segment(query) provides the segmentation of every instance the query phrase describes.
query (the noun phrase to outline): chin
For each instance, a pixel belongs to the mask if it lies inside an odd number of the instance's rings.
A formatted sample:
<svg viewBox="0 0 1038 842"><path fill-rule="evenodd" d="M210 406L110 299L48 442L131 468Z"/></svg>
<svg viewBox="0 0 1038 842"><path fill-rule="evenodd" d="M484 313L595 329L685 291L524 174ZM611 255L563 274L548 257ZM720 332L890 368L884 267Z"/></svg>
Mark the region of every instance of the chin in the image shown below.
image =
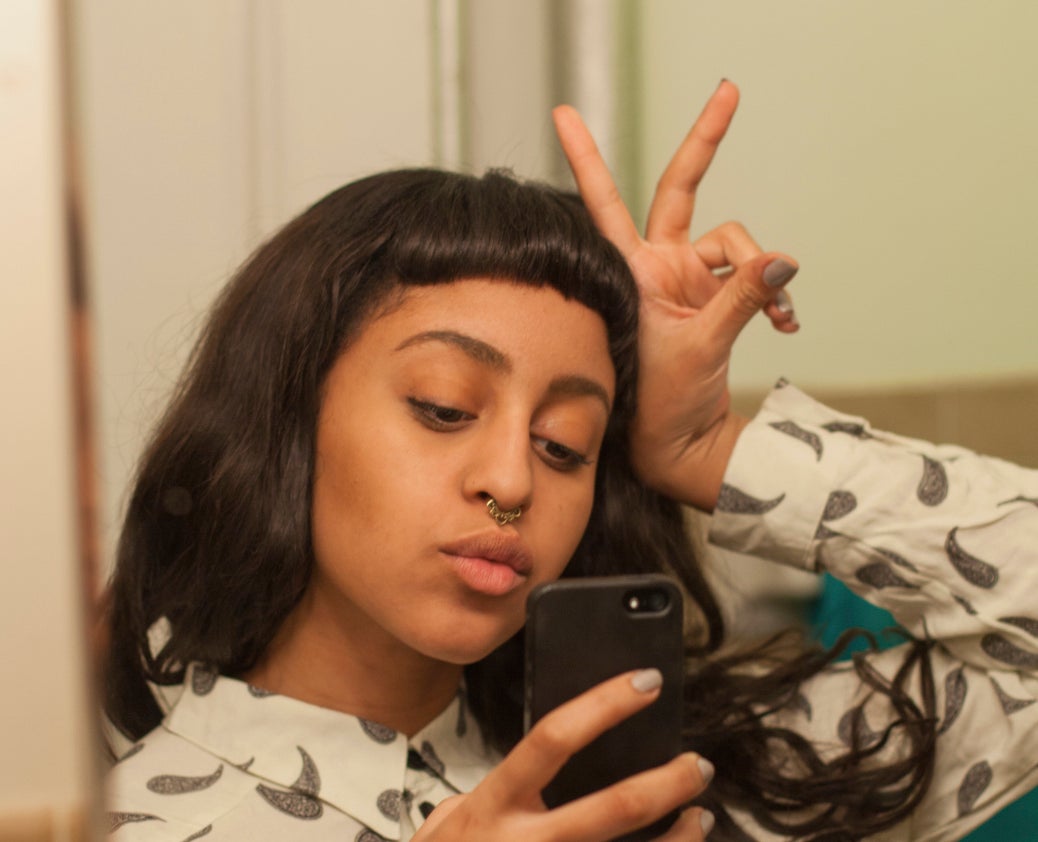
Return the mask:
<svg viewBox="0 0 1038 842"><path fill-rule="evenodd" d="M488 644L484 646L462 645L437 647L435 653L430 653L435 659L458 666L468 666L482 660L498 648L508 637L503 640L495 640L493 644Z"/></svg>
<svg viewBox="0 0 1038 842"><path fill-rule="evenodd" d="M521 622L514 628L500 629L484 634L472 634L471 629L464 639L441 639L437 641L428 641L428 645L420 648L426 655L443 662L459 666L467 666L482 660L514 636L522 626Z"/></svg>

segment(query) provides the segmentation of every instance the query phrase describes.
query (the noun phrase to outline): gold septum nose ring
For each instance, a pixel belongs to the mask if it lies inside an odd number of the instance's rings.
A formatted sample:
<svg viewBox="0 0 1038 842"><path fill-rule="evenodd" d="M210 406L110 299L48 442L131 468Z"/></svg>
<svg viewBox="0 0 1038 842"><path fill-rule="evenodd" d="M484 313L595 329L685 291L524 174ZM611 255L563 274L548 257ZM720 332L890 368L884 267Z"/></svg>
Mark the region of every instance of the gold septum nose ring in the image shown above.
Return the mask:
<svg viewBox="0 0 1038 842"><path fill-rule="evenodd" d="M489 513L499 526L504 526L511 522L520 518L522 514L522 506L520 505L510 510L502 510L496 501L493 497L489 497L486 502L486 506Z"/></svg>

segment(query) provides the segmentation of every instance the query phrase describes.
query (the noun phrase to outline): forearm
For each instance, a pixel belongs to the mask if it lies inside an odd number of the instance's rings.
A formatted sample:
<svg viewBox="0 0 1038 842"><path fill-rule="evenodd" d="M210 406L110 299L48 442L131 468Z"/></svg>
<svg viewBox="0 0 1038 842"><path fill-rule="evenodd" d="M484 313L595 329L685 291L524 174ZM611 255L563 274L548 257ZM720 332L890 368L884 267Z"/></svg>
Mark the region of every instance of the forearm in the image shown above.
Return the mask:
<svg viewBox="0 0 1038 842"><path fill-rule="evenodd" d="M711 539L720 545L805 568L829 570L865 598L891 611L913 634L940 639L962 659L989 668L1038 668L1038 624L1030 597L1038 579L1038 473L957 448L937 446L872 430L864 422L819 405L790 388L773 396L738 441L714 517Z"/></svg>

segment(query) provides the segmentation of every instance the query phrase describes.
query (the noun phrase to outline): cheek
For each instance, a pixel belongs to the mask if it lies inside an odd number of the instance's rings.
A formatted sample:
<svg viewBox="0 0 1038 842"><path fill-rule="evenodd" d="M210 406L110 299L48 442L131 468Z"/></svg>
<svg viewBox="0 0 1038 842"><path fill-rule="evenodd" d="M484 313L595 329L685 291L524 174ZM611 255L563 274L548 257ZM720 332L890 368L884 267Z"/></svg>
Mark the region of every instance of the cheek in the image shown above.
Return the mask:
<svg viewBox="0 0 1038 842"><path fill-rule="evenodd" d="M449 470L438 450L417 448L406 419L403 423L372 423L345 414L331 419L319 436L315 470L311 527L317 561L323 566L346 564L357 558L364 560L381 554L412 553L430 539L431 527L442 515ZM372 417L386 418L390 412L371 412Z"/></svg>
<svg viewBox="0 0 1038 842"><path fill-rule="evenodd" d="M539 537L543 542L541 550L546 558L551 558L551 571L550 578L557 578L568 563L580 542L587 527L594 503L594 488L593 483L588 487L576 490L571 494L560 497L559 502L545 514L543 531Z"/></svg>
<svg viewBox="0 0 1038 842"><path fill-rule="evenodd" d="M379 540L387 518L382 509L391 502L381 490L386 485L387 465L377 456L384 451L383 442L364 431L355 429L355 424L340 423L335 429L324 429L319 437L315 466L311 526L317 562L341 562L341 556L348 553L349 548Z"/></svg>

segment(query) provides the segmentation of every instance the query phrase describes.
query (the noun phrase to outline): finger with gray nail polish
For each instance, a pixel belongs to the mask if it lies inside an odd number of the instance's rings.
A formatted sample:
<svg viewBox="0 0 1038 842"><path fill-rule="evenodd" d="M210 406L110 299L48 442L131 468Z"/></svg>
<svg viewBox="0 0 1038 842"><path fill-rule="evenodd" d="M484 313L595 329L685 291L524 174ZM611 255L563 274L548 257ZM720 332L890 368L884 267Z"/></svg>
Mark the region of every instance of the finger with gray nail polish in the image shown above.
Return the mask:
<svg viewBox="0 0 1038 842"><path fill-rule="evenodd" d="M715 766L708 760L700 756L697 758L697 762L704 785L709 783L715 775Z"/></svg>
<svg viewBox="0 0 1038 842"><path fill-rule="evenodd" d="M793 265L781 258L777 258L768 264L763 273L762 278L765 284L773 288L782 286L790 281L798 271L798 267Z"/></svg>
<svg viewBox="0 0 1038 842"><path fill-rule="evenodd" d="M634 674L631 678L631 683L636 691L646 693L655 690L662 686L663 680L662 673L657 669L644 669Z"/></svg>

